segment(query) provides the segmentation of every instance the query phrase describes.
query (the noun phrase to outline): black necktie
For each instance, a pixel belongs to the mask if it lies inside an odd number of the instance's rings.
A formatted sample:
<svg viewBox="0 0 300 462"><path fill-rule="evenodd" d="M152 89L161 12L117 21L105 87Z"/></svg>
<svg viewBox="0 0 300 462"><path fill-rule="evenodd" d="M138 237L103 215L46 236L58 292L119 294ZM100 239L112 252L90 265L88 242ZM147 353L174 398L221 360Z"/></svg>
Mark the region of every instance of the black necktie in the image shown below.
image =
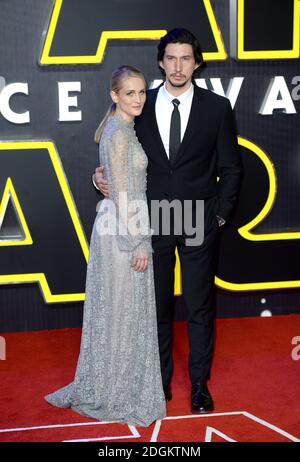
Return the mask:
<svg viewBox="0 0 300 462"><path fill-rule="evenodd" d="M170 130L169 149L169 157L171 164L173 164L180 146L181 140L181 126L180 113L178 107L180 103L180 101L176 98L172 100L174 107L171 118Z"/></svg>

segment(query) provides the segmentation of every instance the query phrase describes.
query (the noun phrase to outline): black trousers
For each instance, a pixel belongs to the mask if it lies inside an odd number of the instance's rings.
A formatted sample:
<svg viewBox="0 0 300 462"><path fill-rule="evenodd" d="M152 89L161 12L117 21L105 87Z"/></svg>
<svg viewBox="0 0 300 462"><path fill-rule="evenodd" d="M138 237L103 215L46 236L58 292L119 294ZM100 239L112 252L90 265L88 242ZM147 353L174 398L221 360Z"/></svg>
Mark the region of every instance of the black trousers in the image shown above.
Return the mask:
<svg viewBox="0 0 300 462"><path fill-rule="evenodd" d="M216 201L212 200L205 203L205 234L203 243L198 246L187 246L185 236L153 236L152 242L154 251L153 256L154 273L157 313L158 335L163 386L170 384L173 369L172 348L172 336L174 312L174 284L175 250L177 246L181 266L183 293L187 309L187 316L189 347L189 372L191 383L204 383L209 379L211 366L214 340L214 320L215 316L214 295L214 278L216 270L216 263L218 250L219 232L218 225L215 213Z"/></svg>

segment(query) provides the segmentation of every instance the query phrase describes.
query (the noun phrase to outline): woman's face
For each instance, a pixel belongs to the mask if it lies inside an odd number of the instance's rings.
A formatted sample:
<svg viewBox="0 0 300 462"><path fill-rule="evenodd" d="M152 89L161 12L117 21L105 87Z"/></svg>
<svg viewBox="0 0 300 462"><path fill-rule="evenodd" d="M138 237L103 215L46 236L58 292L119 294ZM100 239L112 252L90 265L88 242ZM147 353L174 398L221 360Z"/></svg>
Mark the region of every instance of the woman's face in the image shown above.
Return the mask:
<svg viewBox="0 0 300 462"><path fill-rule="evenodd" d="M131 121L137 116L141 114L146 98L146 89L145 82L142 78L138 77L128 77L122 80L122 85L118 93L111 91L111 96L112 100L116 103L116 112L122 115L126 120Z"/></svg>

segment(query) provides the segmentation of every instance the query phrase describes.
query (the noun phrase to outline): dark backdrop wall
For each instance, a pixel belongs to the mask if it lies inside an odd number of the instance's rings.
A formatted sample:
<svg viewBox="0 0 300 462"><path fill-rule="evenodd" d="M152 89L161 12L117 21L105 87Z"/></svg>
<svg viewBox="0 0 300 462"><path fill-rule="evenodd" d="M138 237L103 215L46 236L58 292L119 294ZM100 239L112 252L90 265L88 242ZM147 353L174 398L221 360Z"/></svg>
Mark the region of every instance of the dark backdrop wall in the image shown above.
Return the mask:
<svg viewBox="0 0 300 462"><path fill-rule="evenodd" d="M0 285L0 319L2 332L73 326L81 325L88 244L99 198L89 179L98 161L97 145L93 141L93 133L109 104L109 78L112 70L122 64L131 64L143 70L150 84L156 85L161 76L156 64L156 44L164 30L174 27L187 27L200 38L207 64L196 84L228 96L235 110L245 173L239 205L231 223L223 232L217 279L217 311L219 317L260 315L264 310L276 314L299 312L300 269L300 151L299 108L300 90L299 43L299 2L274 0L186 0L175 4L170 0L0 0ZM177 295L177 319L185 318L184 298Z"/></svg>

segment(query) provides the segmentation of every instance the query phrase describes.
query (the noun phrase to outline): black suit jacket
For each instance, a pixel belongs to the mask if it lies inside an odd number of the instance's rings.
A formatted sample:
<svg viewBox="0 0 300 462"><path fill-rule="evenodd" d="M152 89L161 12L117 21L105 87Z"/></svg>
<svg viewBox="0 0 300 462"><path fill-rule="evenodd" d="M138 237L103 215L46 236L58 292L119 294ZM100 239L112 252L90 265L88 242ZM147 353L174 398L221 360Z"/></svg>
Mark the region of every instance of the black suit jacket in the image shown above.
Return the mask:
<svg viewBox="0 0 300 462"><path fill-rule="evenodd" d="M158 129L155 112L155 104L159 88L147 91L147 98L142 114L135 119L135 127L137 135L148 157L147 186L147 201L167 199L171 201L178 198L180 201L206 199L214 196L218 197L216 213L227 221L233 209L237 195L241 176L241 163L233 114L229 100L210 91L202 89L194 85L194 93L189 120L179 151L172 167L165 151Z"/></svg>

